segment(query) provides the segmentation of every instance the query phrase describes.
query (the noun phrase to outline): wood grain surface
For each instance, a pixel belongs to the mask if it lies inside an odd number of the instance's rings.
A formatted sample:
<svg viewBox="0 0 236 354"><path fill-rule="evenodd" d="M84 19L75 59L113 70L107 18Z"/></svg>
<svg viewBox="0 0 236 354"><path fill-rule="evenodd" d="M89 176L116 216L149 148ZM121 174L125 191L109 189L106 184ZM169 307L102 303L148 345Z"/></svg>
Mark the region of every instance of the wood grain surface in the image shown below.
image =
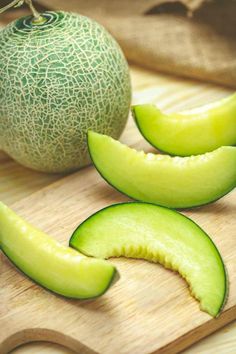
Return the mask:
<svg viewBox="0 0 236 354"><path fill-rule="evenodd" d="M183 351L182 354L235 354L236 348L235 344L236 332L236 327L235 322L226 326L222 329L193 345L188 349ZM71 350L61 346L54 344L43 342L36 343L32 343L19 347L9 354L70 354L75 354L75 352ZM83 354L82 352L76 354Z"/></svg>
<svg viewBox="0 0 236 354"><path fill-rule="evenodd" d="M236 204L235 192L215 204L188 212L197 221L209 232L222 252L229 271L231 284L229 300L224 314L216 320L212 319L206 314L199 311L198 304L188 293L185 282L175 274L159 266L142 261L135 261L120 259L114 261L121 273L121 280L102 298L92 302L69 301L54 295L34 284L20 273L1 255L1 309L0 313L1 333L1 341L12 335L1 348L1 354L24 342L31 340L46 340L63 344L72 348L78 353L151 353L158 352L172 353L177 352L236 317L235 240L231 234L235 228L234 219ZM1 154L1 175L3 188L0 192L0 197L30 221L66 244L70 234L76 225L94 211L105 205L118 201L123 201L127 199L107 185L91 166L63 179L59 176L52 176L37 174L18 165ZM133 67L132 74L134 92L133 103L152 102L167 110L183 109L214 100L227 95L230 91L212 86L155 74ZM227 329L189 350L189 353L217 353L218 348L222 348L218 353L232 353L236 351L235 338L235 324ZM153 150L143 140L131 119L121 140L137 148L143 148L147 151ZM72 353L68 350L45 344L34 344L20 349L14 353ZM18 169L22 171L22 181L19 188L18 178L13 176ZM10 176L13 182L10 187L7 183ZM55 183L50 184L54 178L59 180ZM7 166L12 163L12 172ZM40 189L48 184L48 188ZM30 196L31 192L39 190ZM24 170L26 179L24 183Z"/></svg>

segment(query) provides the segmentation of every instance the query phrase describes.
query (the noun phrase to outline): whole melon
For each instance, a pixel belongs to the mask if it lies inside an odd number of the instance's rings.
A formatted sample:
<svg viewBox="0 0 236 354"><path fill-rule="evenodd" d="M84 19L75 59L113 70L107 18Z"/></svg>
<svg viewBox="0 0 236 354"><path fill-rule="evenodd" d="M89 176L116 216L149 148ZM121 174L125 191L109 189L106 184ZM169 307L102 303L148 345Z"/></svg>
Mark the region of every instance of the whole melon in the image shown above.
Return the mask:
<svg viewBox="0 0 236 354"><path fill-rule="evenodd" d="M124 56L119 46L112 36L101 26L89 18L75 14L63 12L48 12L42 13L43 23L34 23L31 16L20 18L0 31L0 147L14 159L23 165L39 171L55 173L73 171L90 163L87 147L86 134L89 129L118 138L123 130L127 120L131 97L131 90L129 68Z"/></svg>

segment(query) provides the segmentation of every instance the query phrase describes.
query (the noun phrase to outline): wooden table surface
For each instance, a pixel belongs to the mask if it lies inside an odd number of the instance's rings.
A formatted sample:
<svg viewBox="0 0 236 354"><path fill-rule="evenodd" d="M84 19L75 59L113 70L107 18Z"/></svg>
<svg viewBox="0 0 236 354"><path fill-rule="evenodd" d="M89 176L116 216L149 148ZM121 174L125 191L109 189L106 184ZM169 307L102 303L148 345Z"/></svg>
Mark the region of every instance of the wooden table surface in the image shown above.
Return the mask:
<svg viewBox="0 0 236 354"><path fill-rule="evenodd" d="M179 105L179 109L189 108L196 103L196 98L199 104L206 103L206 95L208 100L214 100L231 93L231 91L225 88L178 78L163 75L145 70L135 67L131 67L132 78L134 94L133 98L134 102L147 102L155 101L156 96L161 97L160 105L166 109L171 109L172 104ZM35 192L62 177L59 175L49 175L35 172L25 168L16 163L0 151L0 200L10 205ZM184 352L186 354L236 354L236 321L196 344ZM32 343L14 350L11 354L72 354L73 352L60 346L48 343ZM168 98L171 92L171 99Z"/></svg>
<svg viewBox="0 0 236 354"><path fill-rule="evenodd" d="M155 96L161 96L160 105L166 109L171 109L172 104L179 105L179 109L188 108L196 104L196 99L199 104L206 102L205 96L209 100L213 100L224 96L230 94L230 90L223 88L197 82L195 82L151 72L135 67L131 68L133 86L134 92L133 99L135 103L140 102L156 101ZM63 177L59 175L50 175L34 172L19 165L6 156L3 152L0 152L0 199L9 205L25 197L58 179ZM217 354L223 354L236 353L236 321L212 335L196 344L183 353L188 354L199 354L201 353L208 354L212 353ZM49 354L73 354L73 352L60 346L48 343L32 343L14 350L11 354ZM171 92L171 99L168 98Z"/></svg>

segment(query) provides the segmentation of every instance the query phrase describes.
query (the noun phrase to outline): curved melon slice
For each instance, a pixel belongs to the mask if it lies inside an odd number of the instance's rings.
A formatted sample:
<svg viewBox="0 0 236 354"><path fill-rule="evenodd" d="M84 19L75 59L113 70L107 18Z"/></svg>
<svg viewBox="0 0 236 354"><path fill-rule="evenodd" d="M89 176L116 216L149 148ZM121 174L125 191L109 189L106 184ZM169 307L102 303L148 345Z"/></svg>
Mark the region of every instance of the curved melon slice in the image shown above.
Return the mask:
<svg viewBox="0 0 236 354"><path fill-rule="evenodd" d="M63 246L47 235L31 226L17 215L10 209L2 203L0 203L0 247L6 256L23 272L37 283L50 290L61 295L72 298L85 299L100 296L108 289L112 282L116 273L115 269L112 265L105 261L96 259L88 258L71 248Z"/></svg>
<svg viewBox="0 0 236 354"><path fill-rule="evenodd" d="M225 268L221 257L216 247L208 235L197 225L193 221L177 212L169 209L150 204L134 202L112 205L94 214L81 224L75 231L70 240L70 246L87 255L100 258L119 257L121 256L144 259L153 262L160 263L167 268L177 271L185 278L189 285L192 295L199 300L201 309L213 316L217 316L223 307L227 296L227 280Z"/></svg>
<svg viewBox="0 0 236 354"><path fill-rule="evenodd" d="M187 156L200 154L214 150L221 146L236 145L236 94L224 99L204 106L180 113L163 114L156 106L148 104L134 106L132 110L136 123L141 133L146 140L159 150L164 151L172 155Z"/></svg>
<svg viewBox="0 0 236 354"><path fill-rule="evenodd" d="M88 143L90 154L95 166L105 180L121 192L137 200L154 203L172 208L184 208L202 205L218 199L233 189L236 185L236 147L222 147L212 152L201 155L189 157L172 157L165 155L155 155L150 153L146 154L143 151L139 152L107 136L89 131L88 136Z"/></svg>

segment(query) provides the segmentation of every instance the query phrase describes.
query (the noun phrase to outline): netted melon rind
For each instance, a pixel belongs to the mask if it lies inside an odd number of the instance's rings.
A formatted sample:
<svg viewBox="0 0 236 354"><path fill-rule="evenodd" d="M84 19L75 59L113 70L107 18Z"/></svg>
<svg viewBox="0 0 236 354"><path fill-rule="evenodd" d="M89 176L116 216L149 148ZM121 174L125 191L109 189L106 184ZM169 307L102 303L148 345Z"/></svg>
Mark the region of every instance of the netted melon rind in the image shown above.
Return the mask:
<svg viewBox="0 0 236 354"><path fill-rule="evenodd" d="M38 170L48 172L65 172L77 169L88 164L90 160L87 149L86 138L87 129L91 129L118 138L124 128L127 119L130 103L131 92L128 66L120 47L108 32L101 26L95 22L83 16L61 12L57 13L49 12L54 18L54 23L29 28L23 23L29 19L21 19L10 24L0 32L0 144L3 150L23 165Z"/></svg>

